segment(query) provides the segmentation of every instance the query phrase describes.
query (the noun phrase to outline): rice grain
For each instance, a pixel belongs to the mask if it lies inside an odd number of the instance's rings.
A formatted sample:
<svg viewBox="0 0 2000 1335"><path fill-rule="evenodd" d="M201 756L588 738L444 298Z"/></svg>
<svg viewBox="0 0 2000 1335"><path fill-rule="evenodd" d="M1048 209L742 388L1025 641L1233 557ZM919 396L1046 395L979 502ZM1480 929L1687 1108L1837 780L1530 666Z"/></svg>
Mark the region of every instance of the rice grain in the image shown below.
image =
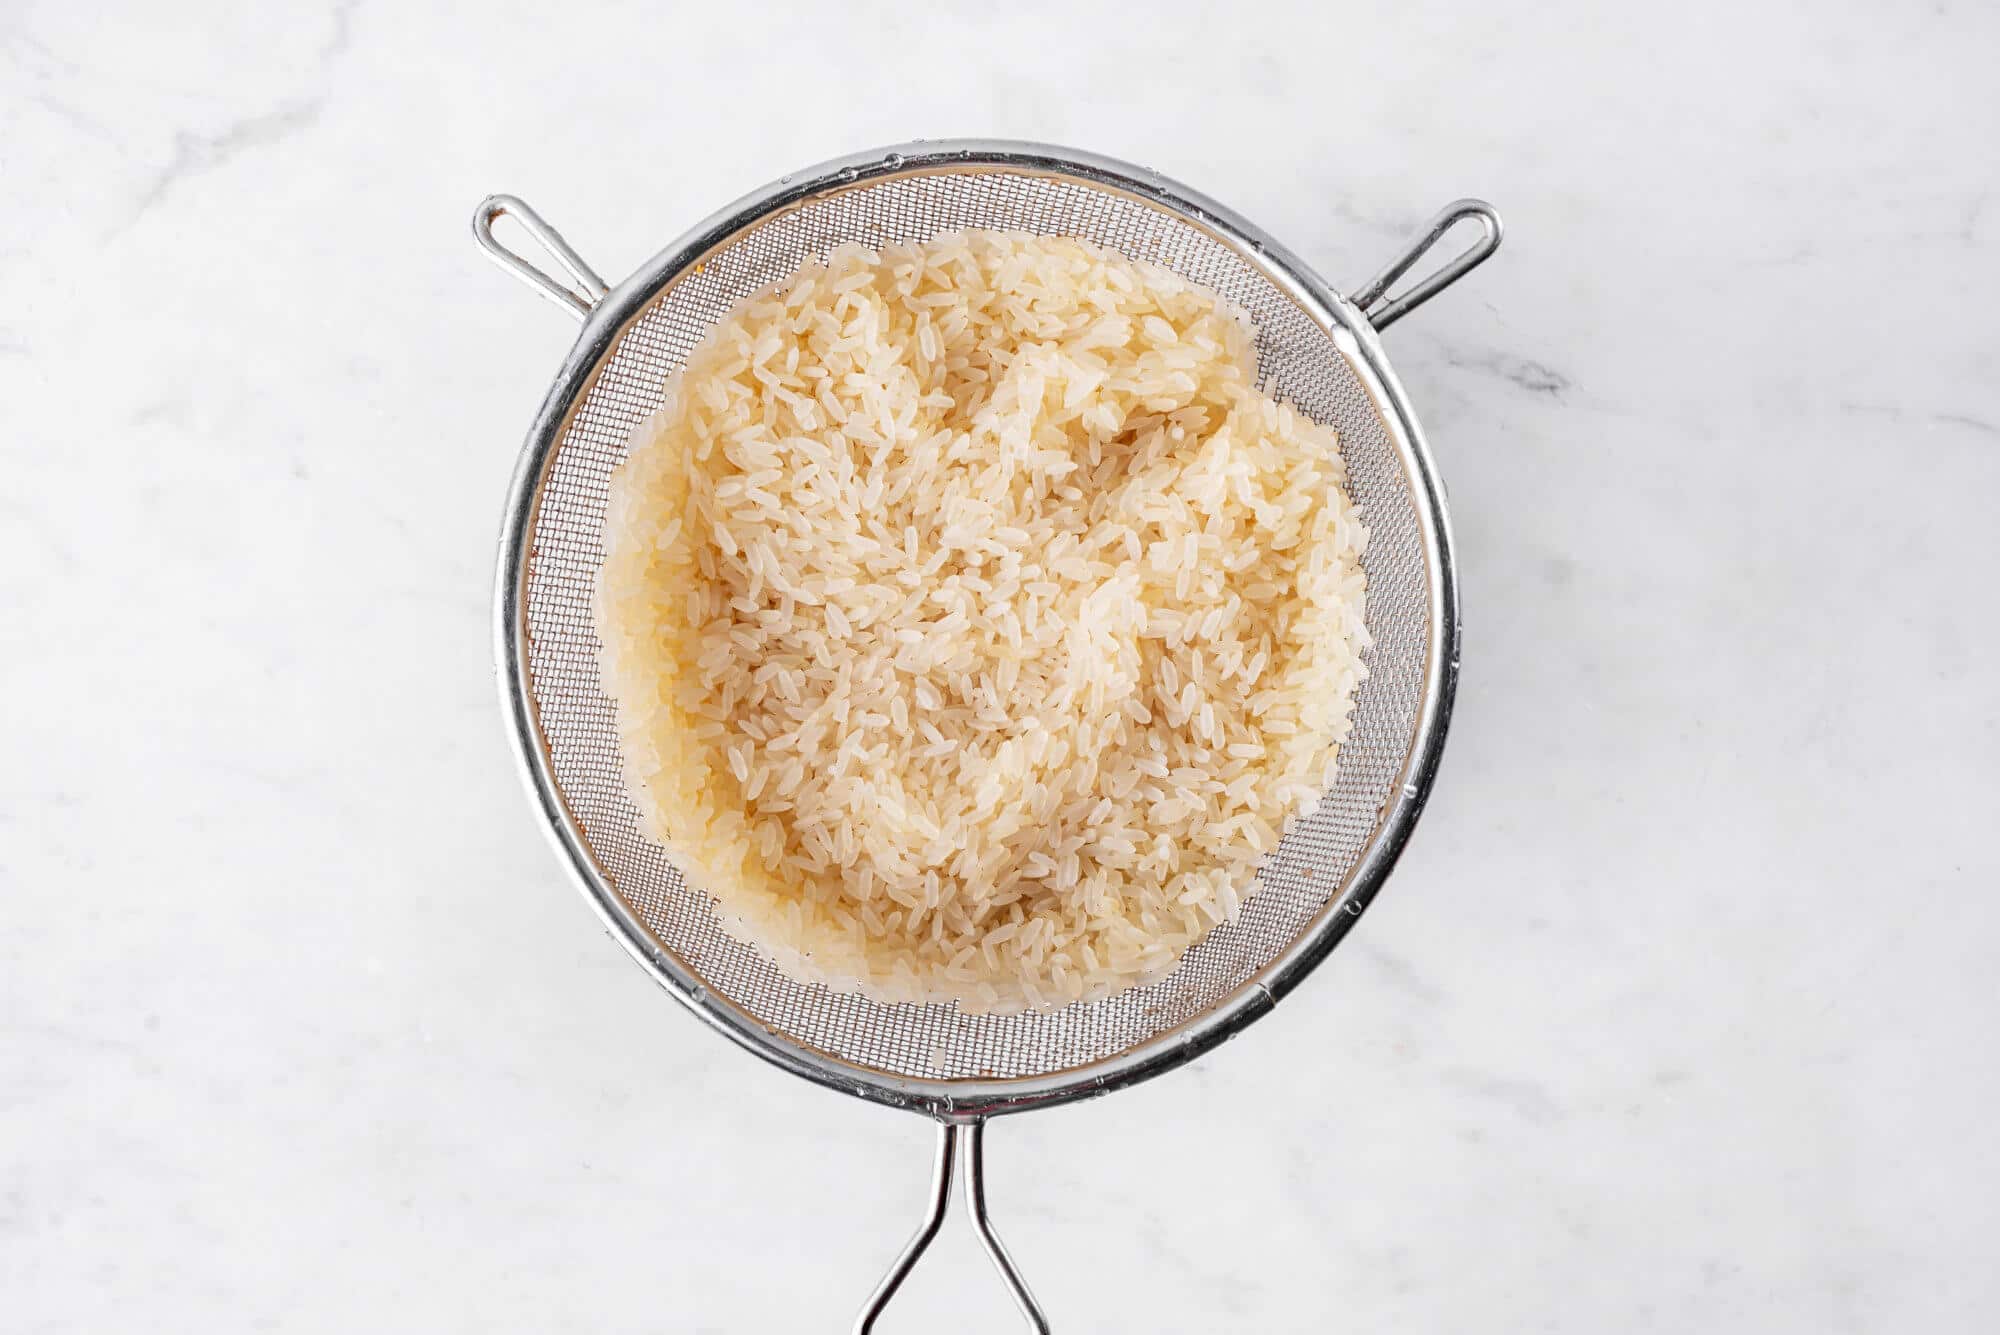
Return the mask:
<svg viewBox="0 0 2000 1335"><path fill-rule="evenodd" d="M613 479L595 608L631 791L651 833L716 901L724 924L795 976L893 1001L954 1001L967 1011L1010 1011L1103 996L1163 973L1256 890L1255 868L1330 778L1364 666L1364 528L1344 492L1345 472L1333 434L1259 390L1249 323L1210 290L1082 241L968 231L877 251L847 245L738 305L697 347Z"/></svg>

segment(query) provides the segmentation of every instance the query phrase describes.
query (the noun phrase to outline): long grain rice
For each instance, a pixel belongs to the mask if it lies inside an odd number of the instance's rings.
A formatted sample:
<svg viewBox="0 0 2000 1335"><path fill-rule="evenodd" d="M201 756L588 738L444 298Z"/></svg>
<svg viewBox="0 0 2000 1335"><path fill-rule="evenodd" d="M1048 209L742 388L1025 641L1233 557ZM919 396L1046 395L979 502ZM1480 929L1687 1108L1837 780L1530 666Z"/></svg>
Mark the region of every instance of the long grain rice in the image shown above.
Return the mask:
<svg viewBox="0 0 2000 1335"><path fill-rule="evenodd" d="M1360 555L1365 542L1333 434L1259 390L1249 322L1205 287L1084 242L978 231L874 251L848 245L735 308L694 351L613 479L596 611L631 790L650 831L717 904L725 924L792 974L891 1001L955 1001L967 1011L1007 1011L1103 996L1164 972L1256 890L1255 868L1331 779L1367 648Z"/></svg>

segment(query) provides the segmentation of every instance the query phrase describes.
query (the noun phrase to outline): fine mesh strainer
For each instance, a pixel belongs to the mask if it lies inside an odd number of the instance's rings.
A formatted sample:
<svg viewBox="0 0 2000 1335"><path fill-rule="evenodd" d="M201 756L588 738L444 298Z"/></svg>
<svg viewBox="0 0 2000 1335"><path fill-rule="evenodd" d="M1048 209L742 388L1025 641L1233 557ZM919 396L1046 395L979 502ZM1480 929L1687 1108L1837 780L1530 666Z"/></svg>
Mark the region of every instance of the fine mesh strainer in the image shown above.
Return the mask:
<svg viewBox="0 0 2000 1335"><path fill-rule="evenodd" d="M473 223L481 247L584 324L529 433L511 489L498 561L496 638L501 690L526 777L552 838L605 922L640 963L703 1019L760 1056L824 1086L934 1117L941 1125L929 1212L856 1321L866 1333L939 1228L961 1158L974 1227L1032 1326L1049 1327L985 1218L982 1145L985 1118L1109 1092L1186 1063L1268 1011L1330 951L1385 880L1422 810L1442 749L1458 665L1459 624L1445 499L1419 426L1376 335L1492 254L1501 234L1491 206L1469 199L1451 205L1363 291L1346 299L1246 220L1149 170L1042 144L961 141L917 144L837 160L773 183L708 219L612 289L524 203L504 195L485 200ZM661 406L665 384L710 327L738 300L843 242L920 241L970 226L1085 238L1205 284L1251 313L1264 386L1338 432L1352 497L1368 523L1366 620L1375 640L1334 785L1261 868L1262 889L1160 981L1049 1013L968 1015L949 1005L887 1005L793 980L718 926L712 902L646 836L623 784L613 705L602 687L591 607L608 481L632 430ZM1457 221L1470 219L1483 233L1470 248L1394 299L1387 292ZM513 215L570 277L567 284L497 243L491 225Z"/></svg>

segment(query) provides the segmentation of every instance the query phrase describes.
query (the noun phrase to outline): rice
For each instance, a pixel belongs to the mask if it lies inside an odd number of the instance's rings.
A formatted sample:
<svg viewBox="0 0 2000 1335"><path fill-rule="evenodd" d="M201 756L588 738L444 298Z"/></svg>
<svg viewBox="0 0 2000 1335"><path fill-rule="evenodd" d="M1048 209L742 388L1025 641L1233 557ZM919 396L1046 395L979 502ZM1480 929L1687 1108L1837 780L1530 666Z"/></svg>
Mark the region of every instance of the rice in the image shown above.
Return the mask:
<svg viewBox="0 0 2000 1335"><path fill-rule="evenodd" d="M1081 241L969 230L920 245L844 247L737 306L696 348L612 480L596 611L630 789L650 833L715 901L725 927L795 976L892 1002L949 1001L972 1013L1042 1008L1106 995L1163 973L1256 890L1256 867L1331 780L1367 649L1360 557L1367 535L1344 491L1345 471L1332 433L1259 390L1249 321L1205 287Z"/></svg>

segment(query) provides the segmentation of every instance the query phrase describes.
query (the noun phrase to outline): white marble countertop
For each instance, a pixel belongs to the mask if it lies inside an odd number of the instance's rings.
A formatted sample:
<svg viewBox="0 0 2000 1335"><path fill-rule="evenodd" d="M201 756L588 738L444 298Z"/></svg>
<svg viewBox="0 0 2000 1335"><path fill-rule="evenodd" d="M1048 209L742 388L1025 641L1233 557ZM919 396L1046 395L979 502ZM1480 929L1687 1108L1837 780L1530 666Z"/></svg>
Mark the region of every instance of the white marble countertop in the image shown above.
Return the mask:
<svg viewBox="0 0 2000 1335"><path fill-rule="evenodd" d="M465 223L489 190L520 192L614 278L699 216L783 171L914 136L980 134L1064 142L1151 165L1238 208L1343 285L1355 285L1445 199L1485 194L1510 226L1499 258L1387 338L1452 485L1468 623L1460 704L1437 797L1388 893L1323 971L1240 1040L1137 1091L993 1128L995 1215L1062 1331L1980 1332L1998 1328L2000 921L1992 568L2000 471L1997 11L1981 4L1678 5L1623 23L1601 5L1305 4L1247 25L1200 6L1154 5L1139 25L1076 5L747 7L348 4L330 8L34 5L0 14L0 373L9 479L0 494L7 750L0 848L0 1327L10 1331L792 1331L840 1329L917 1215L930 1139L921 1122L815 1090L735 1051L668 1001L601 932L535 828L501 734L488 657L489 562L512 455L573 328L475 253ZM883 1332L1018 1328L957 1215Z"/></svg>

